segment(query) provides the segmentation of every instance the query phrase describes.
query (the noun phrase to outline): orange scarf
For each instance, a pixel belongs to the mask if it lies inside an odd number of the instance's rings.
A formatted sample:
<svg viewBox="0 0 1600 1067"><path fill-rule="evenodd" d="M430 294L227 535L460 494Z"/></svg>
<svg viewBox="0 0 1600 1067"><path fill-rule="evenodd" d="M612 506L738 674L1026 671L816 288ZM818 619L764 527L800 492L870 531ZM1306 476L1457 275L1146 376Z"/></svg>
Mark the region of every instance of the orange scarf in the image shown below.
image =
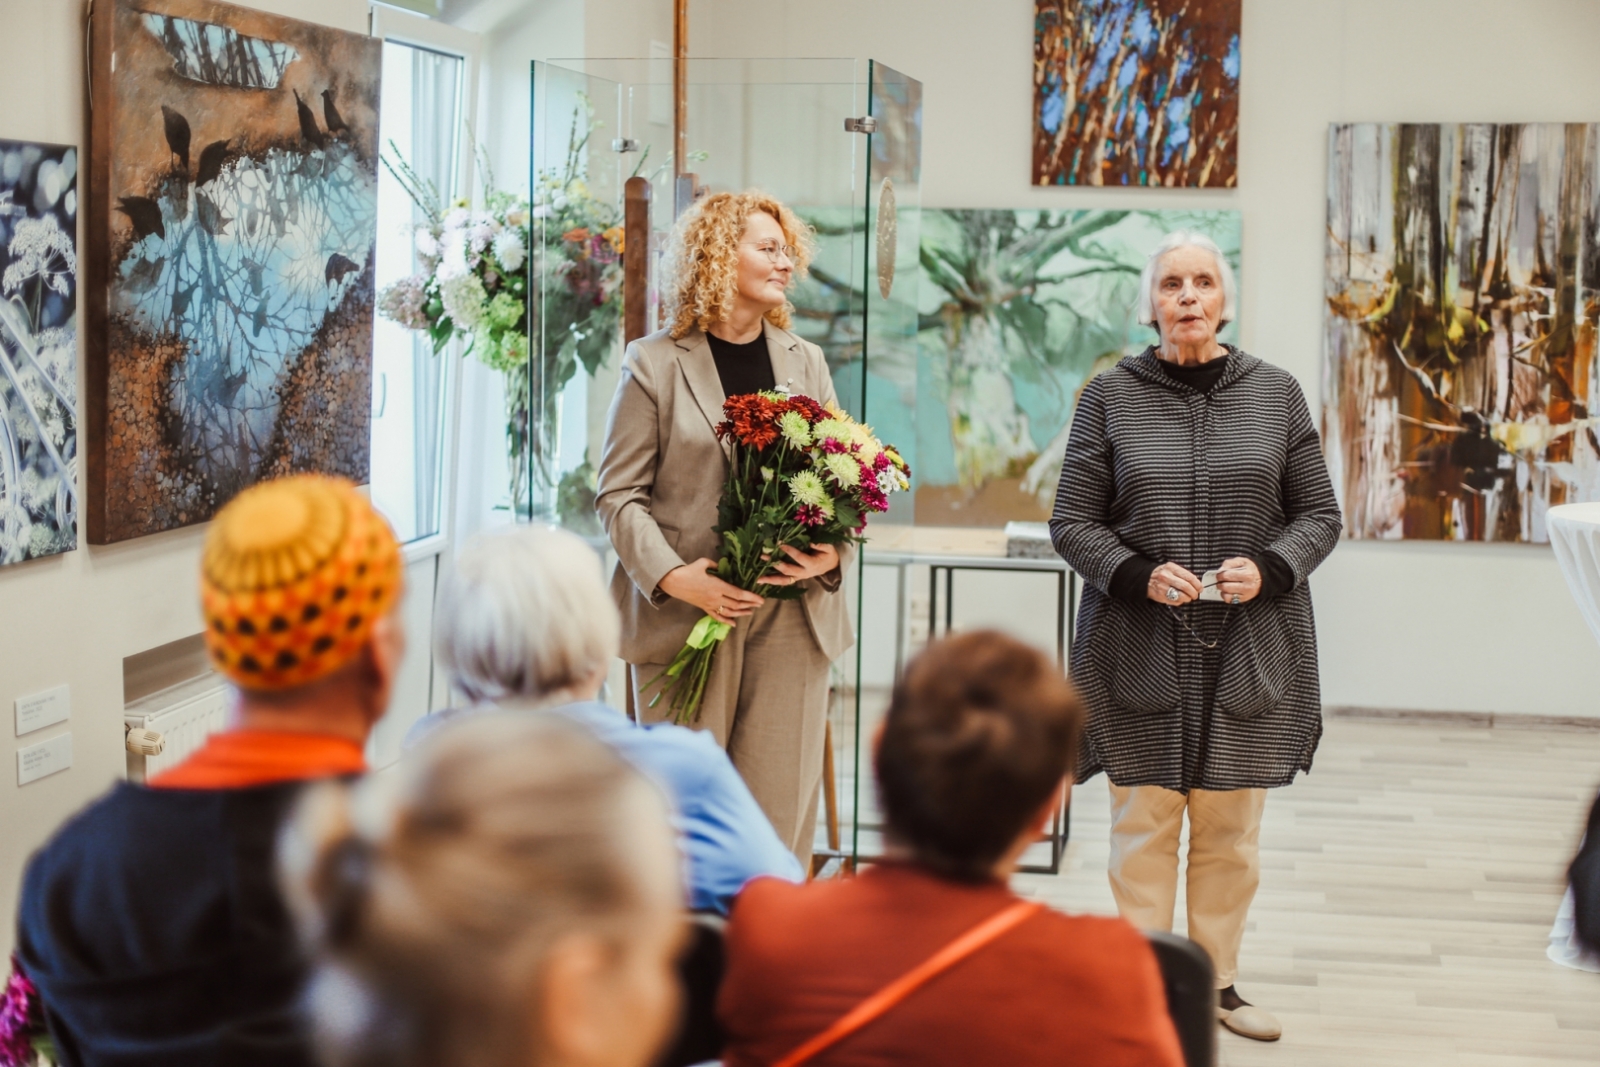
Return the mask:
<svg viewBox="0 0 1600 1067"><path fill-rule="evenodd" d="M146 783L152 788L205 790L210 789L237 789L289 781L296 781L361 773L366 770L362 747L347 739L321 734L248 730L215 733L187 760Z"/></svg>

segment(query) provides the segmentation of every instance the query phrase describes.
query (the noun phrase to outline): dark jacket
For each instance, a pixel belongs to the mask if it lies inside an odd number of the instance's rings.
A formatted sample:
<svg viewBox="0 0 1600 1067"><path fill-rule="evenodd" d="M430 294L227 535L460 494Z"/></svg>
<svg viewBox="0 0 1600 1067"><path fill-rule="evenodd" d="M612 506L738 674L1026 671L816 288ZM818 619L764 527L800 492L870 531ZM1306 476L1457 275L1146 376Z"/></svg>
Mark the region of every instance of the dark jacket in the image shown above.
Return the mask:
<svg viewBox="0 0 1600 1067"><path fill-rule="evenodd" d="M64 1067L310 1067L315 1061L296 1006L306 971L275 879L274 850L278 826L303 785L298 782L229 790L154 790L124 782L76 816L30 862L24 875L17 941L22 968L37 986Z"/></svg>
<svg viewBox="0 0 1600 1067"><path fill-rule="evenodd" d="M1071 663L1072 675L1091 707L1079 781L1104 769L1118 785L1158 785L1177 790L1267 787L1289 784L1298 770L1308 769L1322 729L1315 632L1307 578L1336 545L1343 525L1316 431L1297 381L1285 371L1232 348L1222 378L1205 394L1164 373L1151 348L1090 381L1075 412L1050 528L1055 548L1085 581ZM1295 573L1292 589L1235 607L1207 601L1175 609L1149 602L1127 603L1107 595L1114 572L1134 555L1178 563L1198 575L1233 556L1258 556L1270 550Z"/></svg>

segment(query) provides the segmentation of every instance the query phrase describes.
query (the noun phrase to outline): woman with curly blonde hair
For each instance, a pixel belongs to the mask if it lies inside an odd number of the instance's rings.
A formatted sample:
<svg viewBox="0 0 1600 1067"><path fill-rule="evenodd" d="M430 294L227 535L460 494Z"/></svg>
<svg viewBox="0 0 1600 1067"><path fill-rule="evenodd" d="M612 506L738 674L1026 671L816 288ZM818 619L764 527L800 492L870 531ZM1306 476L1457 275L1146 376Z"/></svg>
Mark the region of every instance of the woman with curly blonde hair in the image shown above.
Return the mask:
<svg viewBox="0 0 1600 1067"><path fill-rule="evenodd" d="M736 588L710 573L718 543L713 529L728 463L727 447L713 433L727 396L778 389L832 404L838 402L821 349L791 333L788 288L811 260L812 231L781 202L757 191L708 195L683 214L673 234L661 283L667 328L629 344L609 417L599 476L597 510L619 558L611 588L623 617L621 654L629 664L635 706L644 721L661 718L666 708L649 709L651 693L639 690L671 661L699 617L709 614L734 626L715 660L696 724L723 745L778 833L804 864L810 861L821 775L829 664L854 642L845 602L838 594L850 550L783 548L788 557L768 584L804 586L802 599L778 601Z"/></svg>

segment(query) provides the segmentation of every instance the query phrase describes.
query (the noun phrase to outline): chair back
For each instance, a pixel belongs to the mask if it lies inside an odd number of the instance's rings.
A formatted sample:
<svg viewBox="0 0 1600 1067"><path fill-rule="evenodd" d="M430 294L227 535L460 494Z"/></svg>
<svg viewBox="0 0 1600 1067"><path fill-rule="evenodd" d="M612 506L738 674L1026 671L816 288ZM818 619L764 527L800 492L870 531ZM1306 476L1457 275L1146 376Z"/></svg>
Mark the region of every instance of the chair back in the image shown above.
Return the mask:
<svg viewBox="0 0 1600 1067"><path fill-rule="evenodd" d="M725 1036L716 1018L716 1002L726 966L724 936L726 921L719 914L695 913L690 916L690 940L678 962L678 972L683 992L680 1024L675 1037L656 1062L657 1067L688 1067L720 1059Z"/></svg>
<svg viewBox="0 0 1600 1067"><path fill-rule="evenodd" d="M1207 953L1190 939L1167 932L1147 931L1146 935L1155 953L1165 986L1168 1010L1178 1036L1186 1067L1215 1067L1216 1056L1217 1004L1213 965Z"/></svg>

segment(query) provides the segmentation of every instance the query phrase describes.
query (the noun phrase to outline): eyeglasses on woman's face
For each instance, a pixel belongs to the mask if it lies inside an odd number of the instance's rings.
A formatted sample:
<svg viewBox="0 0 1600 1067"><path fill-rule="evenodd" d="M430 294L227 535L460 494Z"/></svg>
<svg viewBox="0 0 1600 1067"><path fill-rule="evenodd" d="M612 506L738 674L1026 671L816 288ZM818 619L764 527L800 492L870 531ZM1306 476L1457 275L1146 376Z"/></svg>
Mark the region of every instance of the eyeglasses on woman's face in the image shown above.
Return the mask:
<svg viewBox="0 0 1600 1067"><path fill-rule="evenodd" d="M793 246L770 241L762 241L757 243L744 245L766 256L773 265L777 265L781 257L793 265L796 251Z"/></svg>

